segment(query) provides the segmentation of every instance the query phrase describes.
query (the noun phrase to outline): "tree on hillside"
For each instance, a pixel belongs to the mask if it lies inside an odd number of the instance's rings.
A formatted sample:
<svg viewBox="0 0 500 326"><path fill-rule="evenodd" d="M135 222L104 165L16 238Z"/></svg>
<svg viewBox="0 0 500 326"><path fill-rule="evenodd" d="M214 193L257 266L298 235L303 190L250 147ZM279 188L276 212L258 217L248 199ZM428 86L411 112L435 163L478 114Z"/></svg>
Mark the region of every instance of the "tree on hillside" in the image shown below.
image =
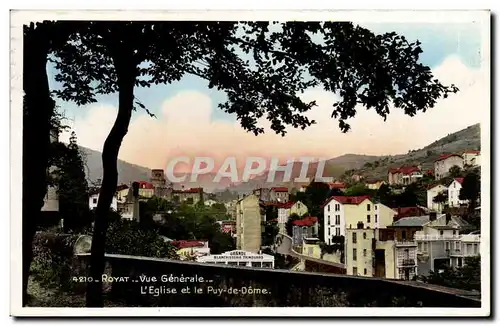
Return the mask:
<svg viewBox="0 0 500 326"><path fill-rule="evenodd" d="M439 204L442 208L448 201L448 192L449 191L445 190L439 193L433 198L433 202Z"/></svg>
<svg viewBox="0 0 500 326"><path fill-rule="evenodd" d="M460 167L455 165L456 166L452 166L449 170L449 176L453 178L461 177L463 172L461 168Z"/></svg>
<svg viewBox="0 0 500 326"><path fill-rule="evenodd" d="M228 113L234 113L244 129L257 135L265 131L258 123L260 117L268 119L274 132L285 135L287 126L304 129L314 123L303 114L315 106L315 102L305 103L298 95L309 87L322 87L326 90L339 93L340 101L334 104L332 116L338 119L340 129L345 132L351 127L346 120L355 116L357 105L362 105L386 118L391 104L412 116L433 107L439 98L457 90L454 86L444 86L434 79L430 68L419 63L419 56L422 51L419 42L411 43L395 33L376 35L364 28L343 22L289 22L280 24L281 30L269 31L269 22L117 22L102 21L88 23L88 29L81 32L58 53L58 78L66 87L58 94L61 98L83 104L94 101L93 95L119 91L119 106L117 118L103 147L103 181L98 205L91 259L91 276L99 277L104 269L104 246L107 221L106 216L117 182L117 156L122 141L127 131L134 106L144 107L134 96L134 87L176 81L186 74L193 74L207 80L210 87L227 92L227 101L218 106ZM87 294L87 306L102 306L101 284L90 282ZM253 57L254 65L238 54L237 49ZM314 33L321 38L321 42L315 41Z"/></svg>
<svg viewBox="0 0 500 326"><path fill-rule="evenodd" d="M345 190L345 192L344 192L346 196L357 196L372 195L373 191L372 191L366 187L363 183L358 183L354 185Z"/></svg>
<svg viewBox="0 0 500 326"><path fill-rule="evenodd" d="M392 192L389 186L389 185L383 183L377 191L374 197L383 204L389 207L392 207L393 203L393 199Z"/></svg>
<svg viewBox="0 0 500 326"><path fill-rule="evenodd" d="M89 202L89 190L84 168L84 163L78 146L75 132L73 130L67 146L61 143L58 143L65 149L58 163L58 184L59 210L64 222L64 230L67 232L71 230L76 232L90 225Z"/></svg>
<svg viewBox="0 0 500 326"><path fill-rule="evenodd" d="M469 201L469 211L474 213L474 210L477 206L477 202L480 197L481 185L480 174L473 170L467 174L464 178L460 191L459 198L461 200L465 200Z"/></svg>

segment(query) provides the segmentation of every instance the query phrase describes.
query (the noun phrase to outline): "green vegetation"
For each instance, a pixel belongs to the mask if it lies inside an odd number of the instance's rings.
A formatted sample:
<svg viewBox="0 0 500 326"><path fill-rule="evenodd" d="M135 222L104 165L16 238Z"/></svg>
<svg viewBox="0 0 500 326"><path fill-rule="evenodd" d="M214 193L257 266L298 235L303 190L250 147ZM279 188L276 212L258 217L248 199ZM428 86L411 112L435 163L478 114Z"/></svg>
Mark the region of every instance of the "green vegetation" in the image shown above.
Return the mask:
<svg viewBox="0 0 500 326"><path fill-rule="evenodd" d="M479 256L476 257L466 257L464 260L464 266L456 268L445 266L443 271L431 271L430 276L419 276L418 279L429 284L433 284L467 290L472 290L481 291L481 260Z"/></svg>

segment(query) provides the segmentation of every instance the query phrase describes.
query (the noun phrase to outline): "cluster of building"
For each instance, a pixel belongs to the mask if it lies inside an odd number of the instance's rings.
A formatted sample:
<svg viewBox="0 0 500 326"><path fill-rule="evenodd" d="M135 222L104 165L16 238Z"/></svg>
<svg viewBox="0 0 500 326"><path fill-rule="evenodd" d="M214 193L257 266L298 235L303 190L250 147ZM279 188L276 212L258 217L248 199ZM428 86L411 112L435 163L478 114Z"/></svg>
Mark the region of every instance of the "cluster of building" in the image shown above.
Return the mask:
<svg viewBox="0 0 500 326"><path fill-rule="evenodd" d="M139 201L146 201L154 196L165 199L175 204L185 203L194 205L199 202L203 202L207 205L212 205L214 202L210 200L204 201L205 194L202 188L185 188L181 185L181 189L175 189L172 183L167 184L163 170L157 169L153 169L150 181L141 181L133 182L129 185L123 184L117 186L116 193L112 200L111 208L121 214L124 219L139 219ZM91 192L89 198L89 208L92 210L96 208L98 202L100 186L100 180L98 180L96 185Z"/></svg>
<svg viewBox="0 0 500 326"><path fill-rule="evenodd" d="M455 153L451 154L442 154L434 163L434 169L423 171L421 165L413 166L405 166L397 168L391 168L388 172L388 183L391 185L408 185L422 178L425 174L434 175L435 179L439 180L448 176L451 168L456 166L462 169L466 167L480 166L480 151L472 150L468 150L458 154Z"/></svg>

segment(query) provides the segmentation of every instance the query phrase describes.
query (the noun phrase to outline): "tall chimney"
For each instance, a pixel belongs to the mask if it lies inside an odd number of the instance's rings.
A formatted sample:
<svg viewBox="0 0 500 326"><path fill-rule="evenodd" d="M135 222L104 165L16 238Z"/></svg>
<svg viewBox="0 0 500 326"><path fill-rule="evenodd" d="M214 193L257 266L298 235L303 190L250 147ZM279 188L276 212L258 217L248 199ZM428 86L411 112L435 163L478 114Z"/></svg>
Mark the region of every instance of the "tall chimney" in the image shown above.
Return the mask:
<svg viewBox="0 0 500 326"><path fill-rule="evenodd" d="M436 220L437 214L436 212L430 212L429 215L429 220L432 221Z"/></svg>

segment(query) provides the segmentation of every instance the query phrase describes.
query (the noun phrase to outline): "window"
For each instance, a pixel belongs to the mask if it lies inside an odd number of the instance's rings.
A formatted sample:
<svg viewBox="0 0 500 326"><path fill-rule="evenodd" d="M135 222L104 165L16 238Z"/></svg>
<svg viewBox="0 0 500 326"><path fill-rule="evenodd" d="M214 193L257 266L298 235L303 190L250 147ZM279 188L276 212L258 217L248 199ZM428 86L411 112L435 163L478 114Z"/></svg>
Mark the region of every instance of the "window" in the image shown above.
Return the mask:
<svg viewBox="0 0 500 326"><path fill-rule="evenodd" d="M449 250L450 248L450 242L446 241L448 242L445 242L445 250Z"/></svg>
<svg viewBox="0 0 500 326"><path fill-rule="evenodd" d="M423 251L422 248L423 243L419 242L417 243L418 251L421 252Z"/></svg>
<svg viewBox="0 0 500 326"><path fill-rule="evenodd" d="M440 234L442 237L444 233L443 230L440 230Z"/></svg>
<svg viewBox="0 0 500 326"><path fill-rule="evenodd" d="M377 205L374 205L374 210L377 210L378 209Z"/></svg>
<svg viewBox="0 0 500 326"><path fill-rule="evenodd" d="M92 204L97 204L97 198L93 198L92 202L94 203Z"/></svg>
<svg viewBox="0 0 500 326"><path fill-rule="evenodd" d="M340 228L337 227L336 230L336 236L340 236Z"/></svg>
<svg viewBox="0 0 500 326"><path fill-rule="evenodd" d="M353 232L352 241L353 245L355 243L357 243L357 233Z"/></svg>
<svg viewBox="0 0 500 326"><path fill-rule="evenodd" d="M355 247L353 250L353 261L356 261L357 259L357 251Z"/></svg>
<svg viewBox="0 0 500 326"><path fill-rule="evenodd" d="M353 275L357 276L358 272L357 274L357 267L353 267Z"/></svg>
<svg viewBox="0 0 500 326"><path fill-rule="evenodd" d="M369 204L367 204L367 211L370 211L371 209L371 205Z"/></svg>
<svg viewBox="0 0 500 326"><path fill-rule="evenodd" d="M478 252L478 244L474 244L474 254L477 254Z"/></svg>
<svg viewBox="0 0 500 326"><path fill-rule="evenodd" d="M330 227L328 227L328 235L330 235L331 234Z"/></svg>
<svg viewBox="0 0 500 326"><path fill-rule="evenodd" d="M330 216L328 216L328 225L332 224L331 223Z"/></svg>
<svg viewBox="0 0 500 326"><path fill-rule="evenodd" d="M363 249L363 256L366 257L367 255L367 249Z"/></svg>
<svg viewBox="0 0 500 326"><path fill-rule="evenodd" d="M338 225L340 224L340 215L336 215L335 218L335 224Z"/></svg>
<svg viewBox="0 0 500 326"><path fill-rule="evenodd" d="M406 239L406 231L402 231L402 240L405 241Z"/></svg>
<svg viewBox="0 0 500 326"><path fill-rule="evenodd" d="M367 215L367 223L370 223L370 215Z"/></svg>
<svg viewBox="0 0 500 326"><path fill-rule="evenodd" d="M455 248L454 249L458 251L460 251L460 242L457 241L453 244L455 244Z"/></svg>
<svg viewBox="0 0 500 326"><path fill-rule="evenodd" d="M374 219L375 219L375 223L378 223L378 216L379 215L375 214Z"/></svg>
<svg viewBox="0 0 500 326"><path fill-rule="evenodd" d="M453 235L456 235L456 232L458 231L454 230L453 231Z"/></svg>
<svg viewBox="0 0 500 326"><path fill-rule="evenodd" d="M330 212L330 205L327 205L327 211Z"/></svg>
<svg viewBox="0 0 500 326"><path fill-rule="evenodd" d="M367 275L367 269L365 267L364 271L364 275Z"/></svg>
<svg viewBox="0 0 500 326"><path fill-rule="evenodd" d="M335 204L335 211L340 211L340 204Z"/></svg>
<svg viewBox="0 0 500 326"><path fill-rule="evenodd" d="M366 232L363 232L363 239L366 239Z"/></svg>

